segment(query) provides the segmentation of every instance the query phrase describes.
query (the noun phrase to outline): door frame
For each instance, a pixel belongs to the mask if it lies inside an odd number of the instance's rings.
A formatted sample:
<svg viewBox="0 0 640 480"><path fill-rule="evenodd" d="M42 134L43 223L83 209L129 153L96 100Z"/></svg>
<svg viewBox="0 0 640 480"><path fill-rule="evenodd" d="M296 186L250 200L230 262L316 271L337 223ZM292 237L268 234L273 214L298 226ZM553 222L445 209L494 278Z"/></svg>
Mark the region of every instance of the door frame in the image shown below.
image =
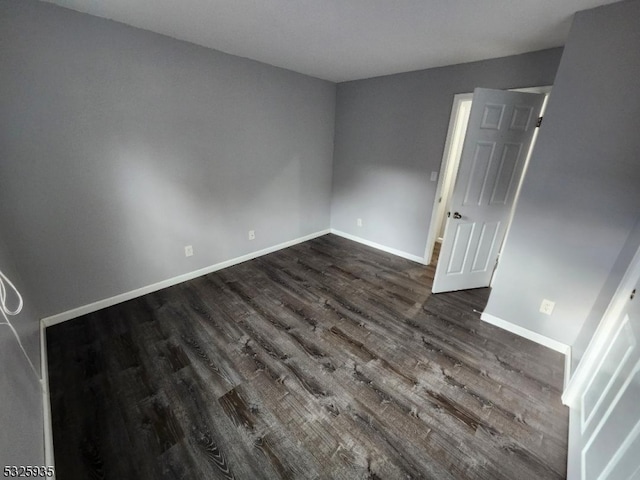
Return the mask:
<svg viewBox="0 0 640 480"><path fill-rule="evenodd" d="M440 228L445 218L445 209L455 182L461 150L466 132L459 131L468 120L468 113L465 120L462 116L462 106L464 102L472 101L473 93L467 93L455 94L445 144L443 156L441 162L439 178L436 190L436 194L431 219L424 258L427 265L431 263L433 252Z"/></svg>
<svg viewBox="0 0 640 480"><path fill-rule="evenodd" d="M459 132L460 126L468 121L468 112L466 119L461 117L461 108L464 102L472 100L473 92L455 94L452 107L444 150L440 168L440 172L425 249L424 260L426 265L430 265L433 255L434 248L437 240L440 226L445 218L447 205L454 188L463 143L467 132ZM521 187L539 131L536 129L529 151L526 156L522 174L516 190L513 206L508 220L502 246L504 244L509 234L514 212L517 205ZM553 85L540 86L508 89L510 91L545 94L540 116L544 115Z"/></svg>

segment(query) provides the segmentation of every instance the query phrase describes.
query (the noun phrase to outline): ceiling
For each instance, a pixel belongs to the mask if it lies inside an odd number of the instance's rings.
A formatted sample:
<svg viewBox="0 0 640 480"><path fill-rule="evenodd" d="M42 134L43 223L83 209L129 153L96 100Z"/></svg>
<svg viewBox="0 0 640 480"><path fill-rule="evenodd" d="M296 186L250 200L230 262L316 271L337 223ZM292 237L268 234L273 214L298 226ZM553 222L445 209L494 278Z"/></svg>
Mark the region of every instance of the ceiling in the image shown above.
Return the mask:
<svg viewBox="0 0 640 480"><path fill-rule="evenodd" d="M577 11L613 2L612 0L279 0L45 0L71 9L114 20L236 55L249 58L309 75L337 82L511 55L563 45L568 35L572 14Z"/></svg>

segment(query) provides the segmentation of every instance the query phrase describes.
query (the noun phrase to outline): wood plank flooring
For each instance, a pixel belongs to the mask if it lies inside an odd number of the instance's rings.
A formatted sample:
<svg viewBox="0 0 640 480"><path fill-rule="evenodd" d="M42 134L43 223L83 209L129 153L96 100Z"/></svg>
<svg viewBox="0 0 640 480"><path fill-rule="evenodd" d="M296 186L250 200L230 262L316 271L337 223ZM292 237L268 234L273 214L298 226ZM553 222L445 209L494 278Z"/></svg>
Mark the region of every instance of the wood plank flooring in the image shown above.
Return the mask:
<svg viewBox="0 0 640 480"><path fill-rule="evenodd" d="M486 301L488 289L433 295L429 292L434 270L329 234L319 238L47 329L48 357L57 480L94 479L281 479L556 479L565 477L568 411L560 402L564 358L559 354L478 320Z"/></svg>

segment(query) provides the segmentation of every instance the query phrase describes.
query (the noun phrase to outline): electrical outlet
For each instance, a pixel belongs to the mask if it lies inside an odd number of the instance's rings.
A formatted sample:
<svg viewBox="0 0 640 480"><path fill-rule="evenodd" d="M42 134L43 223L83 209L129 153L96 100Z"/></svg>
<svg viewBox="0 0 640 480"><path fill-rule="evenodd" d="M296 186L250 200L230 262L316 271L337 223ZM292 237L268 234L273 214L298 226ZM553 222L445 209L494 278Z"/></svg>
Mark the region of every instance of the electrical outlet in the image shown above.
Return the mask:
<svg viewBox="0 0 640 480"><path fill-rule="evenodd" d="M250 230L248 233L248 239L250 240L254 240L256 238L255 231L256 230Z"/></svg>
<svg viewBox="0 0 640 480"><path fill-rule="evenodd" d="M361 218L358 218L357 221L357 225L358 227L362 227L363 226L363 222Z"/></svg>
<svg viewBox="0 0 640 480"><path fill-rule="evenodd" d="M186 258L187 257L193 256L194 252L193 251L193 247L190 245L186 245L184 249Z"/></svg>
<svg viewBox="0 0 640 480"><path fill-rule="evenodd" d="M539 311L544 314L549 315L551 315L553 311L555 304L555 302L545 299L541 303Z"/></svg>

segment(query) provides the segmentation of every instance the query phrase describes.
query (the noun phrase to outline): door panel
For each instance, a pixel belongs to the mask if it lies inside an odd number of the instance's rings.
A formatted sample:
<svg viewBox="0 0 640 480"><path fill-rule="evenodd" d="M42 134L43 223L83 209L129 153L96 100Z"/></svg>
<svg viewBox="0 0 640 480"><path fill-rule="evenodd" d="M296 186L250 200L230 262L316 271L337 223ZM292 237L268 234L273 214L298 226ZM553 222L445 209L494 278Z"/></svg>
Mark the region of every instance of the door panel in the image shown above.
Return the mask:
<svg viewBox="0 0 640 480"><path fill-rule="evenodd" d="M599 427L589 439L583 451L582 457L583 477L586 480L611 478L617 480L623 477L610 477L611 471L624 467L625 462L631 467L638 465L637 452L629 451L628 447L637 439L638 431L637 424L630 423L629 419L640 419L640 363L637 363L633 371L600 423Z"/></svg>
<svg viewBox="0 0 640 480"><path fill-rule="evenodd" d="M438 264L432 289L433 293L488 286L506 230L506 226L536 126L536 122L544 100L544 95L483 89L475 89L474 95L457 178L452 195L451 204ZM459 213L454 218L453 212Z"/></svg>
<svg viewBox="0 0 640 480"><path fill-rule="evenodd" d="M640 464L622 460L624 461L617 461L612 467L608 478L613 479L619 479L640 480ZM638 422L630 434L625 440L620 451L621 456L622 458L639 453L640 451L640 422Z"/></svg>
<svg viewBox="0 0 640 480"><path fill-rule="evenodd" d="M520 106L518 105L514 107L510 129L513 130L527 131L530 127L533 116L534 111L532 107L526 106Z"/></svg>
<svg viewBox="0 0 640 480"><path fill-rule="evenodd" d="M461 205L465 206L481 205L484 191L486 186L487 175L495 149L495 142L477 142L476 148L472 162L470 175L467 178L467 183L465 191L465 195Z"/></svg>
<svg viewBox="0 0 640 480"><path fill-rule="evenodd" d="M505 104L495 104L487 103L484 105L484 109L482 121L480 128L484 129L499 130L501 126L505 108ZM474 92L474 101L475 99L475 90Z"/></svg>
<svg viewBox="0 0 640 480"><path fill-rule="evenodd" d="M506 205L509 198L510 198L512 189L517 186L518 180L515 176L519 166L518 162L522 157L522 144L504 144L503 153L496 177L496 179L490 201L490 205Z"/></svg>
<svg viewBox="0 0 640 480"><path fill-rule="evenodd" d="M473 263L471 267L471 272L481 272L489 268L490 254L495 244L500 225L499 221L491 223L487 223L483 225L480 235L479 243Z"/></svg>
<svg viewBox="0 0 640 480"><path fill-rule="evenodd" d="M616 384L622 382L621 377L631 358L637 342L627 316L625 317L603 357L581 398L581 429L584 433L599 412L598 419L602 418L600 406L611 402L606 402L607 398L612 396L613 392L617 391Z"/></svg>
<svg viewBox="0 0 640 480"><path fill-rule="evenodd" d="M468 246L473 233L474 226L469 224L457 224L453 242L452 253L447 264L447 274L461 274L463 266L465 265L468 252Z"/></svg>

